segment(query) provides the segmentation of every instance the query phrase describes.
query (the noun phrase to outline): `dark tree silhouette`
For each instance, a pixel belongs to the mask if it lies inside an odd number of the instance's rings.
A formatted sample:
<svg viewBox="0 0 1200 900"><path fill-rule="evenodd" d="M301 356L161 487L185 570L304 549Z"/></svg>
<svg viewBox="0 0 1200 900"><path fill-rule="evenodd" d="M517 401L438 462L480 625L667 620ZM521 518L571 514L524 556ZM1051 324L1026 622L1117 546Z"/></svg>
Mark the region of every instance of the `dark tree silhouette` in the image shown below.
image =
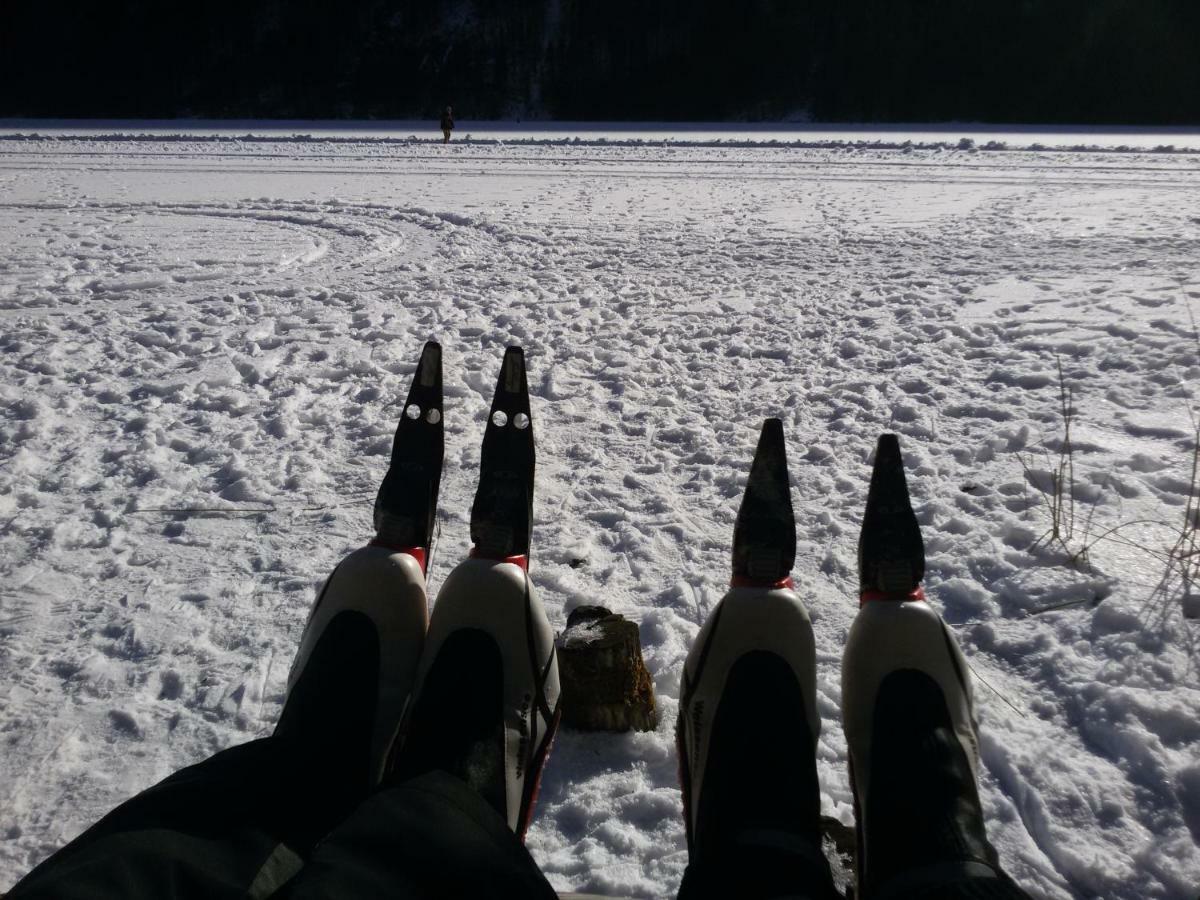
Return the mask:
<svg viewBox="0 0 1200 900"><path fill-rule="evenodd" d="M449 102L464 120L514 116L567 119L764 120L809 116L828 121L940 121L1200 124L1200 4L1193 0L564 0L206 0L170 4L152 0L5 0L0 5L0 115L111 117L434 117Z"/></svg>

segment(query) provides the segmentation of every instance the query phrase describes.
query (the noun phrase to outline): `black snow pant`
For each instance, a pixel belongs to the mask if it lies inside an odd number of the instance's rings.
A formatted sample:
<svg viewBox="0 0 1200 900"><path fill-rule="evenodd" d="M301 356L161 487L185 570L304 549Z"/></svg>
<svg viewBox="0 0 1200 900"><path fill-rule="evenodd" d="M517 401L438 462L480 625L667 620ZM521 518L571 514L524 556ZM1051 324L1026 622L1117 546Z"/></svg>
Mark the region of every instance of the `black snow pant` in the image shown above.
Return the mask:
<svg viewBox="0 0 1200 900"><path fill-rule="evenodd" d="M126 802L43 863L14 887L5 900L52 898L59 900L182 900L186 898L351 898L384 897L420 900L436 898L513 897L554 900L556 895L522 844L481 796L455 777L436 771L353 800L353 806L330 785L302 770L276 737L237 746L181 771Z"/></svg>
<svg viewBox="0 0 1200 900"><path fill-rule="evenodd" d="M436 771L369 794L337 780L336 769L315 775L312 761L297 757L279 738L271 737L235 747L175 774L123 804L39 866L13 888L4 900L192 900L231 898L397 898L401 900L520 898L553 900L557 896L522 843L481 796L454 776ZM712 860L696 860L689 866L678 894L681 900L786 898L790 900L838 900L818 849L777 837L754 837ZM903 886L885 900L1024 900L1028 897L1004 877L952 878Z"/></svg>

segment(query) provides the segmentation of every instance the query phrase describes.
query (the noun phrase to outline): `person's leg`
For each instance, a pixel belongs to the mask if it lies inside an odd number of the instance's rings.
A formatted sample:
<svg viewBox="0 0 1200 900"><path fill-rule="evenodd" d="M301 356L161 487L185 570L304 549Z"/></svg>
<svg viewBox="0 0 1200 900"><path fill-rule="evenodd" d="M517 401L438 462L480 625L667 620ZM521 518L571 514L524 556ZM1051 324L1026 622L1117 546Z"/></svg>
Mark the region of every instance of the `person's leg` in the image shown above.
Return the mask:
<svg viewBox="0 0 1200 900"><path fill-rule="evenodd" d="M407 898L460 897L555 897L521 842L533 810L537 786L558 720L559 684L552 630L526 570L532 510L533 441L522 353L511 347L506 354L484 438L480 483L471 513L472 557L457 566L445 580L435 603L411 701L382 788L325 839L308 865L280 896L309 898L389 895Z"/></svg>
<svg viewBox="0 0 1200 900"><path fill-rule="evenodd" d="M381 535L404 537L416 545L402 552L371 545L349 555L330 576L312 609L289 680L288 697L273 737L227 750L196 766L185 769L122 805L34 870L13 889L9 897L151 897L155 898L265 896L294 874L316 844L376 787L415 674L427 618L423 571L438 483L430 474L441 466L440 349L433 345L424 352L407 406L419 395L423 404L436 401L437 416L402 417L388 477L377 501L376 523ZM399 495L418 496L418 502L399 502Z"/></svg>
<svg viewBox="0 0 1200 900"><path fill-rule="evenodd" d="M734 534L734 584L705 622L684 665L677 738L690 862L678 894L682 898L806 898L816 900L838 897L822 850L819 823L820 800L815 757L820 721L816 710L814 637L807 610L791 588L790 574L796 544L780 421L768 420L763 429Z"/></svg>
<svg viewBox="0 0 1200 900"><path fill-rule="evenodd" d="M36 898L186 898L263 896L298 869L299 856L287 843L297 844L293 821L288 818L288 787L283 763L286 759L273 737L229 749L200 764L184 769L125 803L33 870L10 891L6 900L32 900Z"/></svg>
<svg viewBox="0 0 1200 900"><path fill-rule="evenodd" d="M994 849L987 840L978 790L978 741L966 664L955 640L935 610L924 600L920 586L924 569L923 545L908 497L898 443L892 434L880 438L860 543L861 606L845 646L842 676L843 713L858 823L858 896L870 900L1027 900L1027 896L1002 872Z"/></svg>
<svg viewBox="0 0 1200 900"><path fill-rule="evenodd" d="M289 900L386 896L404 900L430 900L453 897L505 897L553 900L557 896L509 824L475 788L443 771L436 770L376 793L323 841L298 876L275 896Z"/></svg>
<svg viewBox="0 0 1200 900"><path fill-rule="evenodd" d="M785 655L772 650L752 650L742 654L732 666L716 658L726 652L719 647L704 667L719 666L726 670L725 688L712 700L715 717L710 726L702 722L710 702L698 698L710 693L702 689L690 698L691 723L681 719L681 733L709 728L706 758L695 750L697 742L682 738L681 765L685 790L691 794L693 806L689 864L679 891L680 899L731 897L758 898L784 897L816 900L837 897L821 846L819 827L819 794L815 761L815 736L808 721L805 691ZM802 607L789 590L757 594L751 587L732 590L723 601L724 617L717 630L747 627L746 607L764 607L781 637L803 638L803 627L790 628L781 607L794 604L793 618ZM696 790L695 770L700 769L704 781ZM700 671L701 684L713 678L709 671ZM695 756L694 764L682 761Z"/></svg>
<svg viewBox="0 0 1200 900"><path fill-rule="evenodd" d="M438 770L449 772L478 790L522 840L534 807L541 771L558 725L560 688L553 630L527 571L532 527L534 444L523 352L518 348L507 348L483 439L480 480L471 511L472 556L454 568L439 590L413 692L388 779L392 784Z"/></svg>

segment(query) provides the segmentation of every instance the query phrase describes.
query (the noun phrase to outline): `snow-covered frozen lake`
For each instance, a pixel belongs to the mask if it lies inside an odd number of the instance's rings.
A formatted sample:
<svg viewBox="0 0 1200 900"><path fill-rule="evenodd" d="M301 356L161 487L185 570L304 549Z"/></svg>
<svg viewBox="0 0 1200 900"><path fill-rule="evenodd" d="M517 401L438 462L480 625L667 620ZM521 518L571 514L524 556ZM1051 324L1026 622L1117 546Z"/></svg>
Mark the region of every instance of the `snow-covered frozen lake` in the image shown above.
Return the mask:
<svg viewBox="0 0 1200 900"><path fill-rule="evenodd" d="M784 418L800 538L795 575L817 630L824 812L852 822L839 704L840 647L855 610L855 546L875 436L898 431L929 553L927 592L960 638L973 668L983 733L983 798L1005 866L1039 898L1195 898L1200 877L1200 693L1188 626L1153 593L1188 496L1200 367L1200 152L1135 152L1200 146L1195 133L997 137L1008 149L984 150L983 129L936 130L943 138L790 137L745 129L666 140L616 127L586 137L512 125L510 137L440 145L414 129L339 131L239 127L202 133L111 123L43 127L4 122L0 139L0 890L126 796L219 749L270 731L279 710L286 672L316 587L342 554L369 538L371 503L409 376L424 340L441 340L447 364L447 462L430 593L468 547L467 520L483 423L504 345L519 342L528 352L539 455L533 574L556 626L575 605L597 602L638 621L663 716L654 734L560 734L528 844L557 887L649 898L672 896L687 860L672 740L681 666L692 637L727 583L732 525L762 418ZM1057 361L1074 396L1077 547L1119 524L1080 571L1033 544L1049 523L1037 491L1061 431Z"/></svg>

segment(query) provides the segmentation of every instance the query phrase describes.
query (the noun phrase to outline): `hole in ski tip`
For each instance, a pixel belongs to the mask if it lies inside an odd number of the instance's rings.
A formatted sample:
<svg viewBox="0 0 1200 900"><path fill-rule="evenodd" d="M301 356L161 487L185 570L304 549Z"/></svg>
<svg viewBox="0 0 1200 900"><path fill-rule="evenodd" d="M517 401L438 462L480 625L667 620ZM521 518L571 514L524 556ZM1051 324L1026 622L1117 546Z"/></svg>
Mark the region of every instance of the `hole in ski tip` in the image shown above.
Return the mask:
<svg viewBox="0 0 1200 900"><path fill-rule="evenodd" d="M429 424L437 424L441 419L441 415L440 411L434 408L432 408L427 411L425 418Z"/></svg>
<svg viewBox="0 0 1200 900"><path fill-rule="evenodd" d="M508 422L508 415L502 410L496 410L491 417L491 423L497 427L504 427Z"/></svg>
<svg viewBox="0 0 1200 900"><path fill-rule="evenodd" d="M421 408L416 404L409 404L405 410L405 416L411 420L418 420L421 416Z"/></svg>
<svg viewBox="0 0 1200 900"><path fill-rule="evenodd" d="M529 427L530 423L530 417L524 413L517 413L513 419L514 426L519 430L523 430Z"/></svg>

